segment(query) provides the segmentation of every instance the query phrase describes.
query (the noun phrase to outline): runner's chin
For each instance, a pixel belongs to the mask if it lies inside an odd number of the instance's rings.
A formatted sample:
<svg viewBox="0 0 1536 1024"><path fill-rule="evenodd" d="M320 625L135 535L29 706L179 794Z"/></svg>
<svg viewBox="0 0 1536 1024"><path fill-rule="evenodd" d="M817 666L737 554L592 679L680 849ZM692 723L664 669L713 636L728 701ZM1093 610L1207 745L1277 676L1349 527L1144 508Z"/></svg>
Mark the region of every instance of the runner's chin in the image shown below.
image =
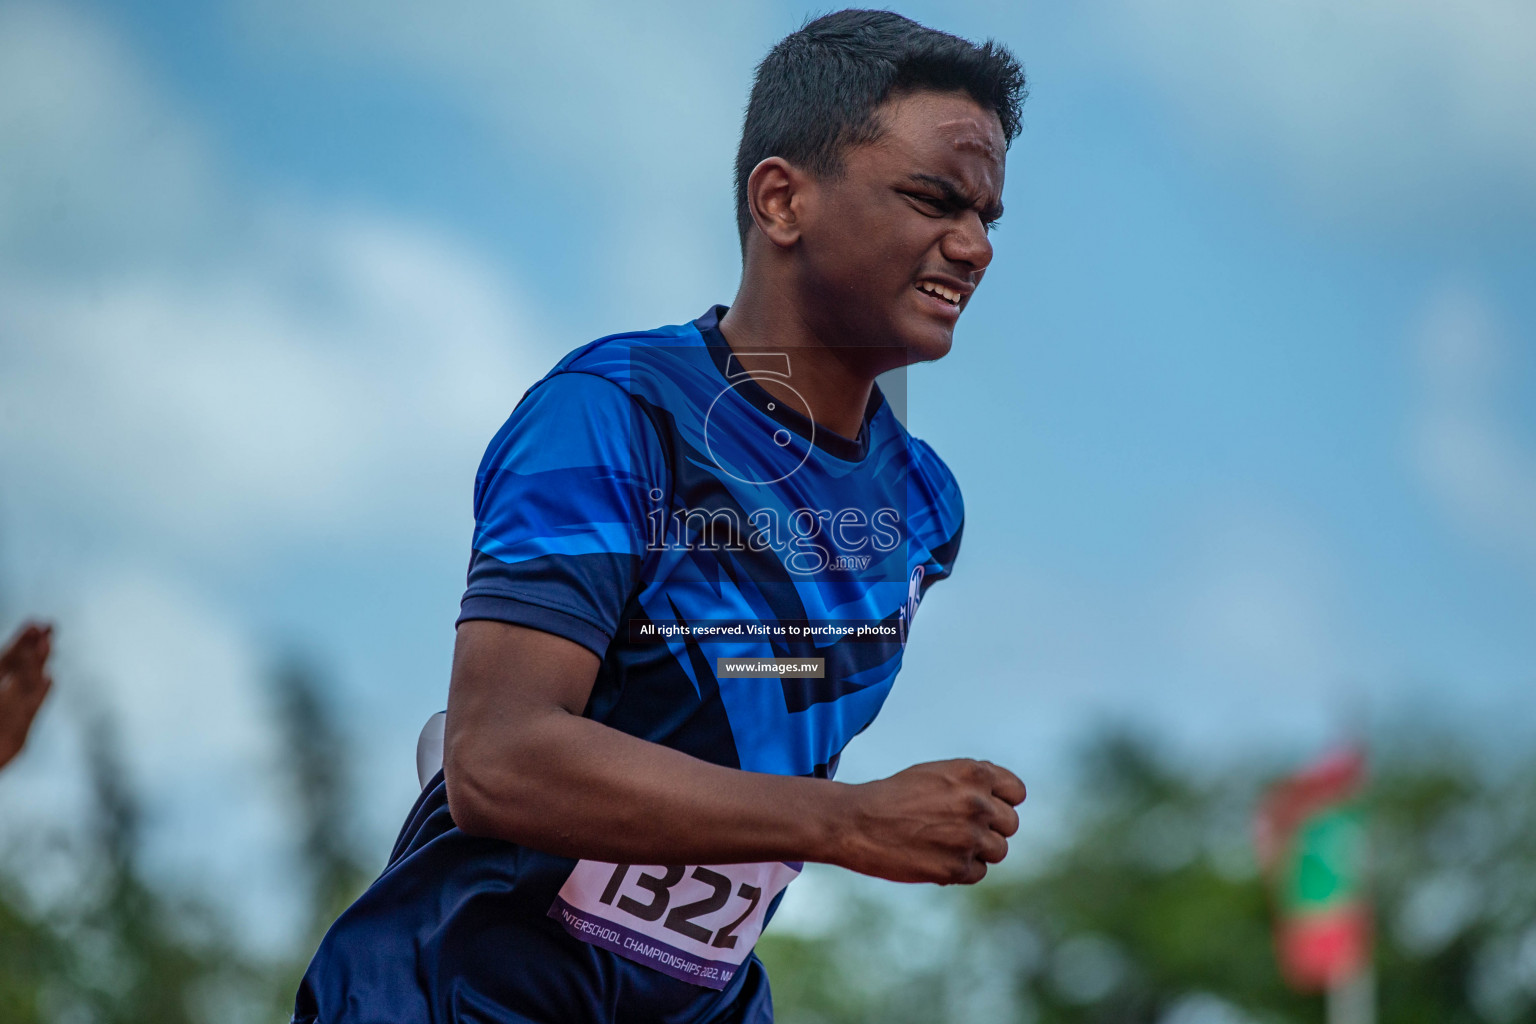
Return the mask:
<svg viewBox="0 0 1536 1024"><path fill-rule="evenodd" d="M940 359L949 353L953 344L953 322L936 322L930 315L915 323L904 333L904 342L909 354L909 363L925 362Z"/></svg>
<svg viewBox="0 0 1536 1024"><path fill-rule="evenodd" d="M914 287L910 289L901 315L903 343L911 354L910 363L936 360L948 354L953 344L953 330L964 304L951 306L938 297L930 295Z"/></svg>

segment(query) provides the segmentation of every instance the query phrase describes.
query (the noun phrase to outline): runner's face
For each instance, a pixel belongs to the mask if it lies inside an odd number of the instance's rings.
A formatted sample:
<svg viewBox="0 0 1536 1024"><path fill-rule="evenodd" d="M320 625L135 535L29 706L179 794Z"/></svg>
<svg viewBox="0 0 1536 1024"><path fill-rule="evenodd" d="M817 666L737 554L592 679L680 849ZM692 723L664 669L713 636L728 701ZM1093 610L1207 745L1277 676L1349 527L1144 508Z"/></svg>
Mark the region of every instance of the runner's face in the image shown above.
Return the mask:
<svg viewBox="0 0 1536 1024"><path fill-rule="evenodd" d="M1005 144L999 120L964 93L916 92L888 102L880 110L886 129L876 142L855 147L845 154L843 175L816 183L816 215L803 236L805 286L840 336L868 345L904 347L909 362L937 359L949 351L954 326L993 257L986 227L1001 215Z"/></svg>

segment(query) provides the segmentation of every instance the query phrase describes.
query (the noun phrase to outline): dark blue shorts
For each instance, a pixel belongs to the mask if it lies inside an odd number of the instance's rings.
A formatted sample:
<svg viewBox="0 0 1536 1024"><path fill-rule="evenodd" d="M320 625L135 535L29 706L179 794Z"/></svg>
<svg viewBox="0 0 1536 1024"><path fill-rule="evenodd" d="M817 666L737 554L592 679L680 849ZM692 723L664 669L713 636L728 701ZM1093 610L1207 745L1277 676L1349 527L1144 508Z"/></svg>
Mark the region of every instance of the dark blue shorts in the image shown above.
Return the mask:
<svg viewBox="0 0 1536 1024"><path fill-rule="evenodd" d="M440 772L414 806L383 874L330 928L305 974L296 999L293 1024L723 1024L772 1024L772 1003L766 972L754 954L723 991L691 985L577 940L546 914L574 862L500 841L467 836L452 825Z"/></svg>

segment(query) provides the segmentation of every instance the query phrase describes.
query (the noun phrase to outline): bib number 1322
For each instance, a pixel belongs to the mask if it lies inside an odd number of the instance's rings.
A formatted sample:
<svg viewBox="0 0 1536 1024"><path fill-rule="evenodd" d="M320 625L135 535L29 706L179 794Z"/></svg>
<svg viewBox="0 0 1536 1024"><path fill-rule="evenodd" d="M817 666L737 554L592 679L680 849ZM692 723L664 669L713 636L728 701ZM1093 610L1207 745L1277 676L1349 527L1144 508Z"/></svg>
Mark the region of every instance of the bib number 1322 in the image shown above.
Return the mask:
<svg viewBox="0 0 1536 1024"><path fill-rule="evenodd" d="M769 905L801 870L801 865L776 862L711 866L662 866L615 864L583 860L578 863L548 912L574 937L688 982L717 990L729 983L754 946L762 930Z"/></svg>

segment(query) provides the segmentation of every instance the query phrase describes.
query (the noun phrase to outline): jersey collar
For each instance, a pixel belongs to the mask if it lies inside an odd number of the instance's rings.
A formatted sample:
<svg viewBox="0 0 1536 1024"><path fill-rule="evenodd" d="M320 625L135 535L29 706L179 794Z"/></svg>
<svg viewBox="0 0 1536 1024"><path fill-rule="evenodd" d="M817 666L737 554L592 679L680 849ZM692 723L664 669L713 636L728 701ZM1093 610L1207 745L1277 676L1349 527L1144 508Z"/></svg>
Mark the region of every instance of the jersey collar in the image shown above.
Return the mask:
<svg viewBox="0 0 1536 1024"><path fill-rule="evenodd" d="M716 304L693 322L704 340L716 367L723 377L734 385L734 390L767 416L816 447L841 460L851 462L861 462L868 453L871 421L885 402L878 384L873 384L858 436L851 439L819 426L781 401L776 403L769 393L749 377L744 380L739 372L733 377L729 368L730 348L718 325L730 307Z"/></svg>

